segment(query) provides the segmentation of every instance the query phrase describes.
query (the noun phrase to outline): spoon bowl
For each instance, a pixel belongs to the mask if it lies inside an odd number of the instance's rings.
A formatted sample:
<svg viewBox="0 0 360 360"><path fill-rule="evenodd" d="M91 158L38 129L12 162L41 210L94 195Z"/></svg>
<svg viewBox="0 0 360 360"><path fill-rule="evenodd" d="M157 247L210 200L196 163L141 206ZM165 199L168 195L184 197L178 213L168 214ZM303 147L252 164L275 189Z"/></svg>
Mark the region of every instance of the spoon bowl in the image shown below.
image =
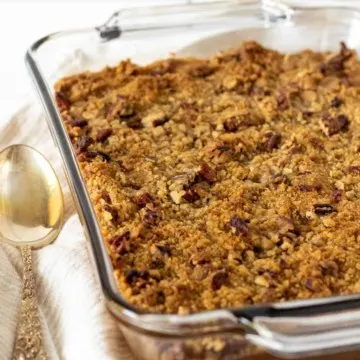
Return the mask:
<svg viewBox="0 0 360 360"><path fill-rule="evenodd" d="M37 150L25 145L13 145L3 150L0 154L0 239L15 246L28 245L32 247L42 247L52 242L57 236L62 226L63 220L63 198L60 185L53 169L47 160Z"/></svg>
<svg viewBox="0 0 360 360"><path fill-rule="evenodd" d="M25 145L13 145L3 150L0 154L0 239L12 245L20 247L22 257L24 265L23 271L22 300L12 360L33 359L46 360L47 356L43 339L36 295L36 285L32 263L32 249L44 246L55 240L61 229L63 222L63 197L60 185L56 175L49 162L37 150Z"/></svg>

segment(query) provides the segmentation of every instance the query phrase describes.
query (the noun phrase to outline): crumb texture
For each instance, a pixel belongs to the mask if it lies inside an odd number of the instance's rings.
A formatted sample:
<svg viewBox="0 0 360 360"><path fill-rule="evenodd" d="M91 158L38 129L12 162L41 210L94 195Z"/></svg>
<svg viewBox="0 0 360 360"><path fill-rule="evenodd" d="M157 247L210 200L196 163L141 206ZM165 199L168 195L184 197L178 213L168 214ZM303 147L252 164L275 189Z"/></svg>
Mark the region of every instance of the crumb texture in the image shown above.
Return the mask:
<svg viewBox="0 0 360 360"><path fill-rule="evenodd" d="M124 60L118 66L97 72L87 72L61 79L55 86L56 100L71 140L109 251L120 291L132 305L156 312L185 314L199 311L250 304L360 292L360 63L354 52L342 44L338 52L315 52L307 50L294 54L283 54L263 47L255 42L246 42L239 48L221 53L209 59L171 58L142 67Z"/></svg>

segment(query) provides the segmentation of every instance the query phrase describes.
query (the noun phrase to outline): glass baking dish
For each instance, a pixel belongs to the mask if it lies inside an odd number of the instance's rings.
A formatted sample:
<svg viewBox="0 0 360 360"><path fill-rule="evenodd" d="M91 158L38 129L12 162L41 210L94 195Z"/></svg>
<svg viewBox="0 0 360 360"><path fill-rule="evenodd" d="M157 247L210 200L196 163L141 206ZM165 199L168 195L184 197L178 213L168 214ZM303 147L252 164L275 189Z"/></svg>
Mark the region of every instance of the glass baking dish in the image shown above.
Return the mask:
<svg viewBox="0 0 360 360"><path fill-rule="evenodd" d="M102 26L81 30L59 32L40 39L31 46L26 55L26 62L45 109L50 130L62 156L67 176L91 250L103 293L109 309L119 321L120 326L133 352L138 359L243 359L310 358L316 355L326 359L358 359L360 346L360 294L327 298L257 305L234 309L224 309L188 315L151 314L135 308L125 301L118 290L113 277L112 268L91 203L81 176L71 145L54 100L53 84L60 77L89 70L98 70L109 65L115 65L121 60L129 58L138 63L145 64L173 53L183 56L207 56L231 47L238 46L245 40L255 40L265 46L286 52L292 52L308 48L321 51L338 49L339 41L345 41L350 48L360 49L360 14L356 9L335 7L308 8L291 8L278 2L226 1L199 4L131 9L117 12Z"/></svg>

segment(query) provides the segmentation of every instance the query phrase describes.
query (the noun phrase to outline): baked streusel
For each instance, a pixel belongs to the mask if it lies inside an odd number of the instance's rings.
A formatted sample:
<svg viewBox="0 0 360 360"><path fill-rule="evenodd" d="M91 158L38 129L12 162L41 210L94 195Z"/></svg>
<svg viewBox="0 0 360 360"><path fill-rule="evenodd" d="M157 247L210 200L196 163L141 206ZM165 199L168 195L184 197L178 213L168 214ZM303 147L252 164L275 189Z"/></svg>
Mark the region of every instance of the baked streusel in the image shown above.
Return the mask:
<svg viewBox="0 0 360 360"><path fill-rule="evenodd" d="M294 54L284 54L264 48L255 42L246 42L238 49L222 53L209 59L171 58L145 66L139 66L124 60L118 66L97 72L87 72L62 79L55 85L57 102L72 142L110 254L121 293L133 305L152 311L183 314L204 310L250 304L360 292L360 63L355 53L342 44L338 53L305 51Z"/></svg>

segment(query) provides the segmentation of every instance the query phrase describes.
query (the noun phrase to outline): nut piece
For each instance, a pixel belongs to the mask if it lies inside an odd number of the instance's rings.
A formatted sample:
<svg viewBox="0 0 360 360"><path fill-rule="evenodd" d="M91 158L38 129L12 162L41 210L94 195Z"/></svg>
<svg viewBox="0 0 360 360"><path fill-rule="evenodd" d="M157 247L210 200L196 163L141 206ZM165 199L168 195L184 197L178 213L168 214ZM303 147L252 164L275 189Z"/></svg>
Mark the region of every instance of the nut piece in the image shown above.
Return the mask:
<svg viewBox="0 0 360 360"><path fill-rule="evenodd" d="M336 212L336 209L332 206L329 204L315 204L314 206L314 210L315 214L320 215L318 216L328 215L332 213L332 212Z"/></svg>
<svg viewBox="0 0 360 360"><path fill-rule="evenodd" d="M147 204L155 202L154 201L152 197L149 193L145 193L141 195L136 199L136 202L138 206L140 209L145 207Z"/></svg>
<svg viewBox="0 0 360 360"><path fill-rule="evenodd" d="M110 213L111 217L111 221L113 224L117 224L119 217L117 210L111 207L110 205L106 204L105 204L103 208L106 212Z"/></svg>
<svg viewBox="0 0 360 360"><path fill-rule="evenodd" d="M242 234L244 235L248 234L249 230L248 225L248 221L246 220L244 220L237 216L235 216L230 220L229 224L237 236L238 235Z"/></svg>
<svg viewBox="0 0 360 360"><path fill-rule="evenodd" d="M80 128L84 127L88 125L88 121L85 119L83 119L79 118L81 119L76 119L68 121L68 124L72 127L80 127Z"/></svg>
<svg viewBox="0 0 360 360"><path fill-rule="evenodd" d="M127 231L125 233L118 235L116 235L109 241L110 245L110 250L114 253L121 255L123 255L128 252L129 252L130 248L130 244L126 241L130 239L130 233L131 232Z"/></svg>
<svg viewBox="0 0 360 360"><path fill-rule="evenodd" d="M87 150L89 146L93 144L94 142L94 141L91 137L85 136L84 136L80 138L79 139L75 145L76 153L79 154Z"/></svg>
<svg viewBox="0 0 360 360"><path fill-rule="evenodd" d="M281 141L281 135L276 133L270 133L268 138L264 143L264 147L266 151L270 152L278 147Z"/></svg>
<svg viewBox="0 0 360 360"><path fill-rule="evenodd" d="M180 204L182 201L182 199L186 193L184 190L180 191L177 191L175 190L170 192L170 196L174 203L176 204Z"/></svg>
<svg viewBox="0 0 360 360"><path fill-rule="evenodd" d="M343 114L338 115L335 119L328 114L324 114L323 119L324 124L326 129L327 135L331 136L336 134L340 132L341 131L347 131L348 129L349 124L349 120L347 116Z"/></svg>
<svg viewBox="0 0 360 360"><path fill-rule="evenodd" d="M112 133L112 129L101 129L97 132L96 139L99 142L104 142Z"/></svg>
<svg viewBox="0 0 360 360"><path fill-rule="evenodd" d="M211 183L215 181L216 179L216 173L208 164L204 163L203 162L200 166L200 168L199 173L203 180L209 183Z"/></svg>
<svg viewBox="0 0 360 360"><path fill-rule="evenodd" d="M211 286L214 291L218 290L224 285L227 283L229 277L228 273L224 271L220 271L220 272L215 273L213 277L212 276Z"/></svg>
<svg viewBox="0 0 360 360"><path fill-rule="evenodd" d="M149 278L149 273L147 270L143 270L141 271L134 269L130 269L132 270L127 270L125 273L125 281L130 285L135 283L140 279L144 280L148 280Z"/></svg>
<svg viewBox="0 0 360 360"><path fill-rule="evenodd" d="M59 91L60 92L56 92L55 96L55 100L60 111L68 110L70 108L71 104L70 100L67 97L63 92Z"/></svg>
<svg viewBox="0 0 360 360"><path fill-rule="evenodd" d="M170 119L169 118L164 112L160 111L159 112L155 112L150 114L143 118L142 119L142 124L146 127L154 127L162 125L168 121Z"/></svg>
<svg viewBox="0 0 360 360"><path fill-rule="evenodd" d="M149 226L153 226L157 224L159 221L160 220L159 215L157 211L147 211L143 217L143 220L145 224Z"/></svg>
<svg viewBox="0 0 360 360"><path fill-rule="evenodd" d="M342 100L337 96L335 96L331 101L330 106L331 104L331 107L335 108L339 108L342 104Z"/></svg>

